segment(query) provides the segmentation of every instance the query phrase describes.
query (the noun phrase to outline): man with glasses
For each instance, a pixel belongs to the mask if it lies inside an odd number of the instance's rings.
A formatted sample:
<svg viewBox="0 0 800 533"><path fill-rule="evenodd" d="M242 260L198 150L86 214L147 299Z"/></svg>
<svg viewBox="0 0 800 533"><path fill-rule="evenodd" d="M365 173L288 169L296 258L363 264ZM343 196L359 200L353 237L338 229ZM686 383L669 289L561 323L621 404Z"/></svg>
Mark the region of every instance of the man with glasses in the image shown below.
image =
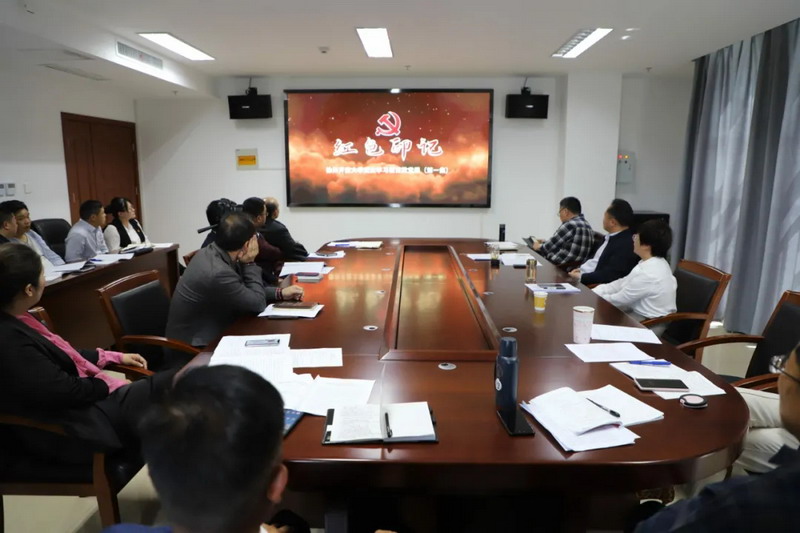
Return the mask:
<svg viewBox="0 0 800 533"><path fill-rule="evenodd" d="M675 531L715 531L738 532L796 531L800 522L800 506L796 503L800 492L800 453L796 447L800 428L800 344L785 359L775 362L774 369L780 372L778 380L779 401L778 414L784 428L794 439L795 447L784 445L770 460L775 470L756 476L738 477L706 487L698 496L678 502L654 514L635 529L636 533Z"/></svg>
<svg viewBox="0 0 800 533"><path fill-rule="evenodd" d="M554 265L565 265L584 262L590 255L594 241L594 233L591 227L582 214L582 207L580 201L574 197L566 197L561 200L558 215L562 224L548 241L536 240L533 244L533 249L541 254Z"/></svg>

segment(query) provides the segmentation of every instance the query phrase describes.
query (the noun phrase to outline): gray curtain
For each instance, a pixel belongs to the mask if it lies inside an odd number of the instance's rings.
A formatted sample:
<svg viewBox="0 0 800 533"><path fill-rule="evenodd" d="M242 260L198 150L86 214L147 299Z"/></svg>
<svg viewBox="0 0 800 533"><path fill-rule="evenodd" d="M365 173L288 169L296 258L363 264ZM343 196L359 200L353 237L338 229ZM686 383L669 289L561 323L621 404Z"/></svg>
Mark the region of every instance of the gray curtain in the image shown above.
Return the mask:
<svg viewBox="0 0 800 533"><path fill-rule="evenodd" d="M721 307L727 330L760 333L784 290L800 288L800 19L789 23L696 60L693 98L688 127L686 159L681 211L684 229L676 240L678 256L710 264L733 274L727 297Z"/></svg>

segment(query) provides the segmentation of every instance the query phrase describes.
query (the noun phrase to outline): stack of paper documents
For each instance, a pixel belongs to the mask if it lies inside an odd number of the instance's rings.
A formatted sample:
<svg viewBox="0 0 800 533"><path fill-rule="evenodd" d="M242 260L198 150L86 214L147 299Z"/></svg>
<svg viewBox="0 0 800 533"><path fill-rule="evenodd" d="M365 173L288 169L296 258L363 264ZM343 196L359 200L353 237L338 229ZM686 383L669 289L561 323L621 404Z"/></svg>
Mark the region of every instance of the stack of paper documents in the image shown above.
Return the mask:
<svg viewBox="0 0 800 533"><path fill-rule="evenodd" d="M81 262L70 263L62 265L55 266L51 267L53 272L66 273L75 272L83 268L86 263L85 261L79 261Z"/></svg>
<svg viewBox="0 0 800 533"><path fill-rule="evenodd" d="M150 243L151 246L155 249L160 249L167 248L171 247L174 243Z"/></svg>
<svg viewBox="0 0 800 533"><path fill-rule="evenodd" d="M616 412L620 415L619 419L624 427L631 426L658 420L663 419L664 413L654 408L630 395L611 385L608 385L599 389L579 392L580 395Z"/></svg>
<svg viewBox="0 0 800 533"><path fill-rule="evenodd" d="M325 262L313 261L308 262L285 262L279 275L281 277L293 274L313 274L320 275L325 267Z"/></svg>
<svg viewBox="0 0 800 533"><path fill-rule="evenodd" d="M304 394L299 398L296 406L285 405L285 408L289 408L320 416L325 416L328 410L344 406L365 405L369 399L375 380L328 378L317 376L307 388Z"/></svg>
<svg viewBox="0 0 800 533"><path fill-rule="evenodd" d="M486 242L486 246L497 246L499 250L517 250L519 246L518 244L513 242L507 241L490 241Z"/></svg>
<svg viewBox="0 0 800 533"><path fill-rule="evenodd" d="M679 379L688 387L690 391L652 391L663 399L676 399L685 394L693 393L703 396L709 396L725 394L724 390L714 384L697 371L687 371L673 364L665 365L640 365L625 363L612 363L611 366L632 378L651 379ZM667 362L663 360L655 360L652 362Z"/></svg>
<svg viewBox="0 0 800 533"><path fill-rule="evenodd" d="M564 387L535 397L528 403L522 402L522 407L533 415L536 419L566 451L585 451L633 444L638 435L623 427L619 417L615 417L591 402L571 388Z"/></svg>
<svg viewBox="0 0 800 533"><path fill-rule="evenodd" d="M99 265L112 264L122 260L129 260L134 257L134 253L122 253L118 254L99 254L88 260L91 262Z"/></svg>
<svg viewBox="0 0 800 533"><path fill-rule="evenodd" d="M292 357L292 366L295 368L320 367L343 367L342 348L320 348L318 349L293 349L289 351Z"/></svg>
<svg viewBox="0 0 800 533"><path fill-rule="evenodd" d="M629 327L594 324L592 327L591 338L595 340L617 341L661 344L661 341L654 332L647 328L641 327Z"/></svg>
<svg viewBox="0 0 800 533"><path fill-rule="evenodd" d="M506 254L501 254L500 259L501 263L506 266L523 266L527 265L527 259L535 259L532 255L525 253L504 253ZM539 264L537 261L537 265Z"/></svg>
<svg viewBox="0 0 800 533"><path fill-rule="evenodd" d="M308 257L312 259L336 259L345 257L345 253L342 249L334 252L314 252L310 253Z"/></svg>
<svg viewBox="0 0 800 533"><path fill-rule="evenodd" d="M366 249L379 249L382 245L382 241L335 241L328 244L328 246L334 247L338 247Z"/></svg>
<svg viewBox="0 0 800 533"><path fill-rule="evenodd" d="M630 343L598 343L596 344L567 344L566 347L584 362L594 363L599 362L630 361L642 361L653 360L653 358Z"/></svg>
<svg viewBox="0 0 800 533"><path fill-rule="evenodd" d="M568 283L541 283L537 284L525 284L532 291L544 291L550 293L579 293L581 289L576 286Z"/></svg>
<svg viewBox="0 0 800 533"><path fill-rule="evenodd" d="M323 304L318 304L310 308L286 308L276 307L276 304L270 304L258 315L259 317L276 318L315 318L324 306Z"/></svg>

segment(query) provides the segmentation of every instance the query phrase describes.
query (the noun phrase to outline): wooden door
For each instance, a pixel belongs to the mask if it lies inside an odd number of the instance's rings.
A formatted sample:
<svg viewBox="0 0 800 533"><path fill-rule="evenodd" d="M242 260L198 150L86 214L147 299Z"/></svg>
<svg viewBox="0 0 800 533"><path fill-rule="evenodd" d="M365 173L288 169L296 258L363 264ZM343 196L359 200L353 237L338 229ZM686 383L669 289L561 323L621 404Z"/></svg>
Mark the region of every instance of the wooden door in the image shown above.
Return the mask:
<svg viewBox="0 0 800 533"><path fill-rule="evenodd" d="M62 131L63 135L71 216L73 223L79 219L79 204L90 199L96 199L107 205L114 196L121 196L130 199L137 209L138 219L142 219L139 191L139 184L135 129L134 123L71 114L62 112Z"/></svg>

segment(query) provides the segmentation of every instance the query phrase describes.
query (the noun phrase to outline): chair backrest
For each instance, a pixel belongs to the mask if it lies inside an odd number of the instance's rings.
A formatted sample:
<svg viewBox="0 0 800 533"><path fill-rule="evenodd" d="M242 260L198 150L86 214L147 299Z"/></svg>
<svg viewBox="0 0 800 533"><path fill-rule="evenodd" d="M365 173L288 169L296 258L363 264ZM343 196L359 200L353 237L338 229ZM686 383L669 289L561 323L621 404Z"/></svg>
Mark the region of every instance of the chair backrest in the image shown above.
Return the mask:
<svg viewBox="0 0 800 533"><path fill-rule="evenodd" d="M164 336L166 328L170 302L167 291L160 278L158 271L152 270L124 277L97 290L117 345L121 346L121 338L126 335L143 335ZM134 347L129 345L128 348L140 353L152 364L163 359L163 350L159 346L139 345Z"/></svg>
<svg viewBox="0 0 800 533"><path fill-rule="evenodd" d="M39 219L32 222L32 229L42 237L50 248L56 253L63 258L65 257L65 241L71 227L68 221L61 219Z"/></svg>
<svg viewBox="0 0 800 533"><path fill-rule="evenodd" d="M683 312L702 313L706 315L705 320L683 320L670 323L662 336L669 342L679 344L693 340L704 338L707 334L719 304L731 278L731 275L706 264L687 260L681 260L674 274L677 281L676 304L677 312Z"/></svg>
<svg viewBox="0 0 800 533"><path fill-rule="evenodd" d="M800 341L800 292L786 291L781 297L762 334L764 340L759 342L754 352L747 370L746 377L754 376L770 372L769 367L770 357L777 355L787 355Z"/></svg>

